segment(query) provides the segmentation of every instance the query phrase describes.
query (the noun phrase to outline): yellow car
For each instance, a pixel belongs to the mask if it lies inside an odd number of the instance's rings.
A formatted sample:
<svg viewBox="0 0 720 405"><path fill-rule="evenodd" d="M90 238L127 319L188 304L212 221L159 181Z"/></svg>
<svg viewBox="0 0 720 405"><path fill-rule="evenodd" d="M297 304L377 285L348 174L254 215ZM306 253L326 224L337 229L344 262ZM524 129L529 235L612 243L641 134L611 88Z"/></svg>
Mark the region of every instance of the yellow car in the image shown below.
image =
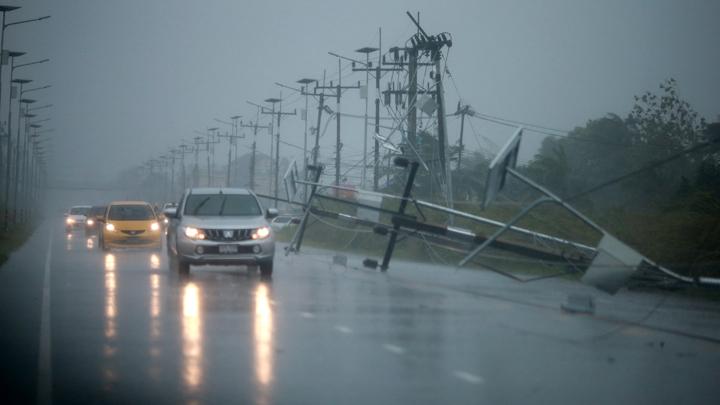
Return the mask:
<svg viewBox="0 0 720 405"><path fill-rule="evenodd" d="M151 205L143 201L117 201L111 203L107 208L99 243L101 248L106 251L114 247L139 247L161 249L161 224Z"/></svg>

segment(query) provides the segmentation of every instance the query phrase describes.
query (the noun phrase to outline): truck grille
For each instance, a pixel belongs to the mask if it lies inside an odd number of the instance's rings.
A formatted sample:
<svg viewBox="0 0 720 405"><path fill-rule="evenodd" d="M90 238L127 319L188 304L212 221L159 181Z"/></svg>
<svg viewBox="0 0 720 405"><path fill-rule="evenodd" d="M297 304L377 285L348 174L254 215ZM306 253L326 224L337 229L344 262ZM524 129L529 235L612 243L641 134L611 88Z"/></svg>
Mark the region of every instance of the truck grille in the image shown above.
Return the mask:
<svg viewBox="0 0 720 405"><path fill-rule="evenodd" d="M224 242L229 241L240 241L251 240L252 229L238 229L234 230L224 229L203 229L204 233L206 237L206 240L215 241L220 241Z"/></svg>

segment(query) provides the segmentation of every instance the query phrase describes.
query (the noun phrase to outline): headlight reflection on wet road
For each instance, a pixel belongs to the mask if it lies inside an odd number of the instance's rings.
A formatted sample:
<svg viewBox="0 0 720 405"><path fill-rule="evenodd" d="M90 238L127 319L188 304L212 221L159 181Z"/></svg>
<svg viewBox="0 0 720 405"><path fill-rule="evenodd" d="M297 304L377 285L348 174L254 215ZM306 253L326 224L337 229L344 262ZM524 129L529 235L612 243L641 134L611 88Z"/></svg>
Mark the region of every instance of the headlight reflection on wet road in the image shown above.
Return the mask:
<svg viewBox="0 0 720 405"><path fill-rule="evenodd" d="M105 381L105 389L110 390L113 384L117 379L117 375L114 364L111 360L115 357L117 350L114 341L117 335L117 327L116 323L117 313L117 297L116 260L114 254L106 254L104 260L105 260L104 273L105 301L105 326L104 331L106 342L105 340L103 355L104 353L105 361L102 367L103 371L103 377Z"/></svg>
<svg viewBox="0 0 720 405"><path fill-rule="evenodd" d="M274 336L273 313L273 309L271 305L270 290L266 284L259 284L256 289L254 297L255 308L253 329L254 333L254 352L255 362L254 366L256 379L259 384L258 400L258 404L269 403L269 396L271 389L270 385L273 379L273 340Z"/></svg>
<svg viewBox="0 0 720 405"><path fill-rule="evenodd" d="M150 265L151 269L156 270L158 270L160 267L160 259L158 255L156 254L152 254L150 257Z"/></svg>
<svg viewBox="0 0 720 405"><path fill-rule="evenodd" d="M105 316L106 320L105 333L106 338L110 339L115 337L116 331L115 319L117 315L116 296L116 290L117 286L115 269L116 269L115 255L111 254L107 254L105 257Z"/></svg>
<svg viewBox="0 0 720 405"><path fill-rule="evenodd" d="M182 296L182 341L183 363L183 380L187 389L194 391L201 385L203 376L203 370L202 323L201 312L200 291L196 285L191 282L184 286Z"/></svg>

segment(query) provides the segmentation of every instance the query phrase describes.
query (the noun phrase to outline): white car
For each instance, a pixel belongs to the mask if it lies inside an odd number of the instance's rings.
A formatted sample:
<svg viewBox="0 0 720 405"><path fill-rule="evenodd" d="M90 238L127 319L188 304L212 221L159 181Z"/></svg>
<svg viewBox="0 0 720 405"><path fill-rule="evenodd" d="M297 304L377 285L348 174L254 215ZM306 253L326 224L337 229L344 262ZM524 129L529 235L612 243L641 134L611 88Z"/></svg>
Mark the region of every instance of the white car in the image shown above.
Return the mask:
<svg viewBox="0 0 720 405"><path fill-rule="evenodd" d="M264 212L255 194L244 188L196 188L187 190L183 196L178 207L165 209L164 215L170 220L167 231L167 250L172 266L182 273L189 272L191 264L198 265L208 264L219 265L257 265L262 276L267 278L272 275L275 244L273 232L267 221L277 216L277 209L269 208Z"/></svg>
<svg viewBox="0 0 720 405"><path fill-rule="evenodd" d="M295 216L285 215L279 215L271 221L271 227L277 231L282 229L288 226L295 225L300 223L300 218Z"/></svg>
<svg viewBox="0 0 720 405"><path fill-rule="evenodd" d="M70 208L68 212L65 215L65 224L66 232L70 233L75 229L84 229L88 214L92 206L88 205L78 205Z"/></svg>

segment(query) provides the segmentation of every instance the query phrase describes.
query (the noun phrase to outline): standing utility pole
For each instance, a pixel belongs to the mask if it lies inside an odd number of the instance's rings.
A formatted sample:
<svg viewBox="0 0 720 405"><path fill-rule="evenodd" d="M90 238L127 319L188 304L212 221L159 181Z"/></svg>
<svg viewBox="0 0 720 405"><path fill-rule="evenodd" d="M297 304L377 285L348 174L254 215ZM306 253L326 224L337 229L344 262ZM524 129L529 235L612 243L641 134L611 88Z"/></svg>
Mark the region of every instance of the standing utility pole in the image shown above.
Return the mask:
<svg viewBox="0 0 720 405"><path fill-rule="evenodd" d="M356 52L365 54L366 59L364 64L365 68L364 69L366 74L365 91L365 102L364 125L363 154L363 166L361 176L361 186L364 190L366 186L367 168L367 146L368 118L369 96L369 86L370 70L372 70L372 64L369 59L370 53L377 51L380 48L368 47L362 47L364 48L357 49ZM379 89L379 74L376 80L376 89ZM379 102L376 92L376 103ZM355 70L355 63L353 63L353 70Z"/></svg>
<svg viewBox="0 0 720 405"><path fill-rule="evenodd" d="M279 196L279 164L280 158L279 154L280 134L280 129L281 117L284 115L296 115L296 109L292 113L282 112L282 100L279 98L269 98L264 101L272 105L272 109L269 111L265 108L260 109L262 114L270 114L274 117L277 117L277 130L275 138L275 164L273 180L274 182L274 195L275 199L274 205L277 209L277 200ZM278 112L275 109L276 103L280 103Z"/></svg>
<svg viewBox="0 0 720 405"><path fill-rule="evenodd" d="M232 161L231 158L232 145L237 143L237 139L245 139L244 133L243 135L234 134L230 133L223 134L216 135L220 138L228 138L228 157L227 168L226 183L226 187L231 187L231 176L230 178ZM236 130L236 127L233 128ZM237 153L236 158L237 160Z"/></svg>
<svg viewBox="0 0 720 405"><path fill-rule="evenodd" d="M241 121L239 125L240 127L253 128L253 138L251 159L249 167L249 181L248 186L251 190L255 190L256 166L256 152L257 148L256 143L257 132L259 128L268 129L268 130L272 127L268 125L264 126L258 125L259 116L260 114L261 106L257 106L257 110L255 123L251 122L249 124L245 124Z"/></svg>
<svg viewBox="0 0 720 405"><path fill-rule="evenodd" d="M349 86L342 86L342 78L341 61L338 56L338 82L337 86L333 86L332 80L329 86L316 86L316 89L326 89L335 91L334 95L336 99L336 145L335 168L335 185L340 185L341 161L341 152L342 148L341 135L341 101L342 91L346 89L361 89L360 81L358 81L357 85Z"/></svg>
<svg viewBox="0 0 720 405"><path fill-rule="evenodd" d="M368 74L374 71L375 83L375 119L374 134L379 136L380 130L380 80L383 72L394 72L403 71L402 64L398 63L387 63L382 53L382 32L379 28L379 41L378 48L366 47L357 50L357 52L366 54L366 63L364 68L356 68L353 63L353 71L364 71ZM379 189L379 181L380 149L379 140L374 135L373 190L376 191ZM369 53L378 50L378 59L377 64L374 68L369 60ZM382 64L393 66L398 64L398 67L383 68ZM366 101L366 112L367 110L367 99ZM394 50L399 48L393 48Z"/></svg>
<svg viewBox="0 0 720 405"><path fill-rule="evenodd" d="M209 152L209 148L205 149L201 149L202 147L207 146L205 142L201 136L196 136L194 139L194 157L193 180L193 187L198 187L200 180L199 157L199 152L204 151Z"/></svg>
<svg viewBox="0 0 720 405"><path fill-rule="evenodd" d="M229 134L226 133L224 136L218 135L220 137L228 137L228 159L226 179L226 187L231 187L231 177L232 155L232 151L234 146L235 156L237 161L237 138L244 138L244 135L241 137L238 136L238 124L237 120L242 116L236 115L231 117L232 122L227 122L219 119L215 119L215 121L231 126L232 132ZM237 169L235 172L237 178Z"/></svg>
<svg viewBox="0 0 720 405"><path fill-rule="evenodd" d="M219 143L219 140L216 140L214 136L218 128L216 127L207 129L206 141L207 155L208 177L208 187L212 186L212 182L214 167L215 167L214 144ZM212 155L212 166L211 163L211 153Z"/></svg>
<svg viewBox="0 0 720 405"><path fill-rule="evenodd" d="M188 186L187 181L186 174L185 155L194 152L194 148L185 144L182 144L178 146L180 149L176 152L179 154L181 163L181 192L184 192L185 188ZM196 162L197 165L197 159Z"/></svg>
<svg viewBox="0 0 720 405"><path fill-rule="evenodd" d="M410 37L411 48L395 48L389 49L394 55L395 62L389 64L404 66L407 62L409 82L408 90L390 88L383 92L386 104L389 104L390 96L394 94L396 98L396 104L402 104L401 99L403 94L408 94L408 112L407 116L408 140L411 148L417 150L417 94L431 94L435 97L438 134L438 150L441 175L447 206L453 208L452 179L448 156L448 144L441 62L442 56L441 50L444 46L451 47L452 41L448 33L430 36L426 33L415 18L408 12L408 16L417 27L418 33ZM434 84L434 90L418 90L417 79L417 70L418 66L432 66L435 70L430 74ZM430 62L420 62L420 57L430 55ZM400 57L400 51L404 51L403 58ZM382 63L387 64L384 59Z"/></svg>
<svg viewBox="0 0 720 405"><path fill-rule="evenodd" d="M454 115L461 115L461 123L459 140L458 159L457 163L456 170L460 170L461 168L462 155L464 151L464 145L463 141L465 116L468 115L474 115L469 105L462 105L458 102L457 110Z"/></svg>

